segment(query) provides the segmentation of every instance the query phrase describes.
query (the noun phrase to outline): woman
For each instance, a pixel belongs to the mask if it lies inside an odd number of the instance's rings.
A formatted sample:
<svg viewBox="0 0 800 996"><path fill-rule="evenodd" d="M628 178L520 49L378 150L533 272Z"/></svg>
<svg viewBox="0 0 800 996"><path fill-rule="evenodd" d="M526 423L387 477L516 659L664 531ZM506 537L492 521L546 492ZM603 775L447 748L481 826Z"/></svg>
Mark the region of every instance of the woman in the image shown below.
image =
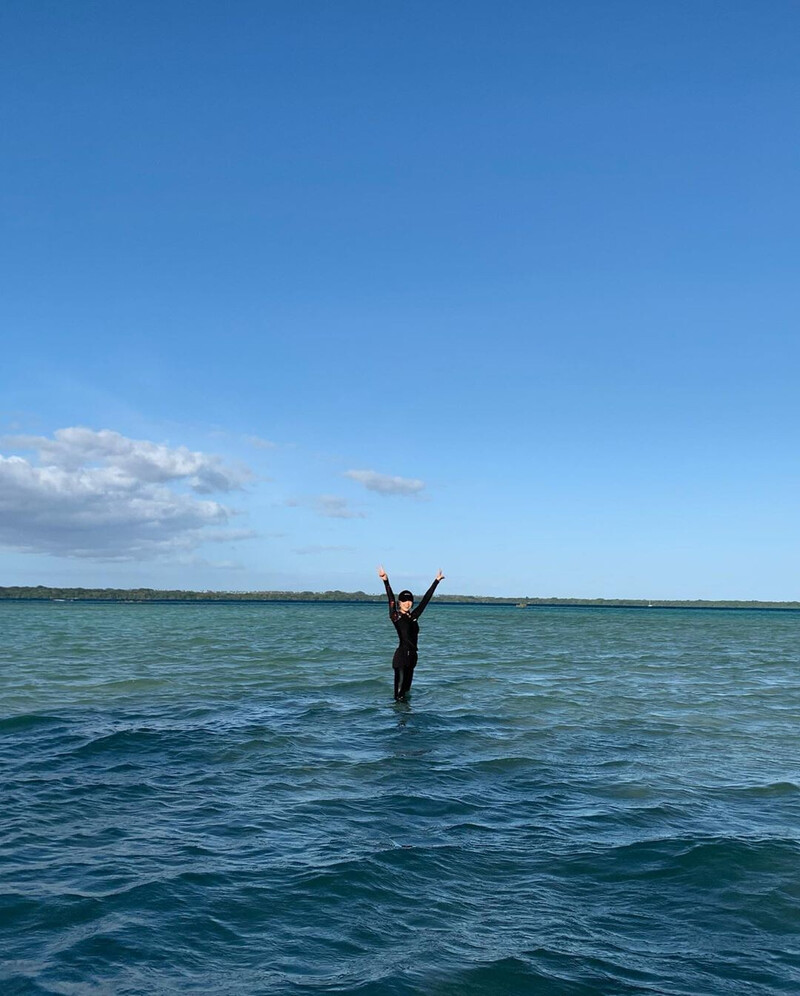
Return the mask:
<svg viewBox="0 0 800 996"><path fill-rule="evenodd" d="M414 670L417 663L417 645L419 630L418 620L431 598L439 582L445 578L440 569L435 579L416 609L413 608L413 594L406 589L400 592L396 600L383 566L378 568L378 575L384 583L389 604L389 615L399 637L399 645L394 654L393 660L394 678L394 701L404 701L412 683Z"/></svg>

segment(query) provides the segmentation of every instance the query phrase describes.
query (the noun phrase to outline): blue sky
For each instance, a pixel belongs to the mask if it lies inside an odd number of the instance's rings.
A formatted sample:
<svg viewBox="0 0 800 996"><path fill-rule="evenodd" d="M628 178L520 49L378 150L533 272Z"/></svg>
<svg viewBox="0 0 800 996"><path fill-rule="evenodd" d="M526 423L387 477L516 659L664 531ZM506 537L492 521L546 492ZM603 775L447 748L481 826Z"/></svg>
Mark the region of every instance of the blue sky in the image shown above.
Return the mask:
<svg viewBox="0 0 800 996"><path fill-rule="evenodd" d="M798 209L800 205L800 7L794 2L355 2L6 2L0 10L2 166L0 433L0 584L58 584L240 589L379 590L374 566L383 561L397 585L421 588L440 566L454 594L798 599Z"/></svg>

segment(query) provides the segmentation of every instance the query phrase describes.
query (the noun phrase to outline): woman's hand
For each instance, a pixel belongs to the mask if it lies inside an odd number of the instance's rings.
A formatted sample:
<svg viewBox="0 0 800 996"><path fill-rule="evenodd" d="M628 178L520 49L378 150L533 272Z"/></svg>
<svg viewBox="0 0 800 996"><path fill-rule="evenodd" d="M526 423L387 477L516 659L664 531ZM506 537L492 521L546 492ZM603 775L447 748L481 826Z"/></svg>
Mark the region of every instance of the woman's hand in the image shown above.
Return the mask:
<svg viewBox="0 0 800 996"><path fill-rule="evenodd" d="M445 576L442 572L440 568L436 576L435 580L438 581L444 580Z"/></svg>
<svg viewBox="0 0 800 996"><path fill-rule="evenodd" d="M381 564L378 568L378 575L382 581L386 582L388 580L388 576L383 566Z"/></svg>

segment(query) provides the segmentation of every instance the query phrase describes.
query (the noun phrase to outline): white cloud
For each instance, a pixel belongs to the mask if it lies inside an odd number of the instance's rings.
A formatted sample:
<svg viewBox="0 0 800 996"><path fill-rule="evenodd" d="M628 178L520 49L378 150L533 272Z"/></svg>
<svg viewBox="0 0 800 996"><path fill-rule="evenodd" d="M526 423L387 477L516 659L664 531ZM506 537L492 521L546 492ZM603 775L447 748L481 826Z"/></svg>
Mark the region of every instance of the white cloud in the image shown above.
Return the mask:
<svg viewBox="0 0 800 996"><path fill-rule="evenodd" d="M175 448L143 440L133 440L111 430L92 430L81 426L57 430L51 439L40 436L25 436L11 437L8 441L14 446L38 451L40 461L68 472L76 472L88 466L97 464L115 469L143 483L164 483L184 479L196 493L226 492L240 488L243 482L251 477L250 472L243 468L226 468L219 457L190 450L183 446Z"/></svg>
<svg viewBox="0 0 800 996"><path fill-rule="evenodd" d="M233 511L218 502L195 495L238 490L250 475L246 468L228 468L217 456L125 437L109 430L67 428L56 431L52 439L40 436L18 437L10 441L17 448L37 450L38 461L15 455L0 457L0 544L25 551L106 560L134 560L191 550L205 540L233 540L251 534L226 528Z"/></svg>
<svg viewBox="0 0 800 996"><path fill-rule="evenodd" d="M331 495L321 495L315 499L314 507L318 514L325 517L350 519L353 518L365 518L366 516L364 512L353 509L349 506L347 499Z"/></svg>
<svg viewBox="0 0 800 996"><path fill-rule="evenodd" d="M385 495L392 495L409 497L418 496L425 489L425 484L422 480L386 475L370 470L350 470L345 472L344 476L356 481L361 484L367 489Z"/></svg>
<svg viewBox="0 0 800 996"><path fill-rule="evenodd" d="M291 498L284 500L283 504L287 507L297 508L304 507L310 507L319 515L323 517L348 519L361 518L366 518L366 513L351 507L347 499L332 495L320 495L313 499Z"/></svg>
<svg viewBox="0 0 800 996"><path fill-rule="evenodd" d="M243 571L245 566L233 560L214 560L194 555L177 558L177 562L184 566L196 568L210 568L215 570L230 571Z"/></svg>
<svg viewBox="0 0 800 996"><path fill-rule="evenodd" d="M352 551L354 547L343 545L310 545L308 546L294 549L294 553L301 555L314 555L322 553L335 552L341 552Z"/></svg>
<svg viewBox="0 0 800 996"><path fill-rule="evenodd" d="M244 440L256 448L261 449L273 449L277 448L277 444L269 440L260 437L256 435L247 435Z"/></svg>

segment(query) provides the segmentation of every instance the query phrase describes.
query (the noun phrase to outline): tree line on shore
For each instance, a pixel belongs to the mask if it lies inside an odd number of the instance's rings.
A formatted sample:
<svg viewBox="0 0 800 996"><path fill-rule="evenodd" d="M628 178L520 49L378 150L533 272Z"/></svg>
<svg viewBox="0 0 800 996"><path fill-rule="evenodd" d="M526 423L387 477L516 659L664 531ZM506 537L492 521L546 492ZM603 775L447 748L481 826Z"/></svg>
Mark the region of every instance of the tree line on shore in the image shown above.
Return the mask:
<svg viewBox="0 0 800 996"><path fill-rule="evenodd" d="M200 591L141 588L132 589L51 587L40 586L12 586L0 587L0 600L136 602L330 602L369 603L385 601L385 594L374 595L362 591L350 592L331 590L322 592L304 591ZM489 604L527 606L559 606L663 608L731 608L800 609L800 601L782 602L747 600L666 600L544 597L508 597L441 594L435 599L441 604Z"/></svg>

